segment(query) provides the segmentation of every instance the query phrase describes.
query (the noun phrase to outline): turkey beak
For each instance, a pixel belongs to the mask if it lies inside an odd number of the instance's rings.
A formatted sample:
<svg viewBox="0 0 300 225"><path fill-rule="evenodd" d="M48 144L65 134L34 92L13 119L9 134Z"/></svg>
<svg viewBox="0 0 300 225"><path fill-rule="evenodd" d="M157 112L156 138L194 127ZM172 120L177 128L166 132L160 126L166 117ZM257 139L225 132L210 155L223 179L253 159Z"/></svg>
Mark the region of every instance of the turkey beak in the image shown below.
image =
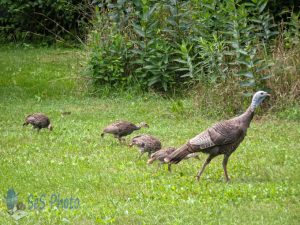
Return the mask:
<svg viewBox="0 0 300 225"><path fill-rule="evenodd" d="M266 96L271 97L271 95L267 93Z"/></svg>

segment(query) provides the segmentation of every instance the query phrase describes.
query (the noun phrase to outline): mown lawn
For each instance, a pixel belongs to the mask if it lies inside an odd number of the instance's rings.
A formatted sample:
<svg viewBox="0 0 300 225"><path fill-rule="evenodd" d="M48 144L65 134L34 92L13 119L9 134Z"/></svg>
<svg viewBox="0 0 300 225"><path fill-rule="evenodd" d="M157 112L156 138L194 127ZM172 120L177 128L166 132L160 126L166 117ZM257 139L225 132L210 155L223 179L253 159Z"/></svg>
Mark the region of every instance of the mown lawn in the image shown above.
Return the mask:
<svg viewBox="0 0 300 225"><path fill-rule="evenodd" d="M136 122L146 121L151 127L132 134L127 140L136 134L146 133L155 135L160 138L164 146L179 146L218 120L204 115L192 99L181 99L183 106L181 110L176 110L176 102L153 95L97 98L87 97L78 93L79 86L76 79L80 66L79 51L70 49L18 48L1 47L0 52L0 135L0 193L3 199L10 187L18 193L19 201L25 203L28 215L17 222L21 224L208 224L300 224L300 122L283 120L270 116L253 122L245 140L229 160L228 167L231 183L225 183L222 168L222 157L214 159L204 173L200 183L196 182L194 177L207 155L200 155L201 161L191 159L174 166L171 174L165 166L157 170L157 164L146 166L146 155L139 161L137 149L121 145L113 138L108 136L100 140L101 129L106 125L118 119L124 119ZM44 112L50 117L54 127L54 131L42 130L39 134L28 127L22 128L24 117L33 112ZM50 202L53 194L64 199L77 198L81 201L78 209L67 209L57 208ZM7 212L4 199L0 204L0 224L16 224ZM42 197L45 205L40 202L36 205L44 210L29 209L32 205L32 198L28 201L29 196ZM60 112L70 111L71 114L63 117Z"/></svg>

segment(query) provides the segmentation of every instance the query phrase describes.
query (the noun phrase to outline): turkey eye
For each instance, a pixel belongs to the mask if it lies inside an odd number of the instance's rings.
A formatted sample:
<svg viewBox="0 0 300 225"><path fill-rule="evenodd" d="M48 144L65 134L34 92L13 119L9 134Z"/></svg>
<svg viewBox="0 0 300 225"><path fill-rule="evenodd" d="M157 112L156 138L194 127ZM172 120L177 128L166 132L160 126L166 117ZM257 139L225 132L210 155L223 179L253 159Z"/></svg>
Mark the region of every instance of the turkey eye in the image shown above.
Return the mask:
<svg viewBox="0 0 300 225"><path fill-rule="evenodd" d="M263 95L263 93L260 94Z"/></svg>

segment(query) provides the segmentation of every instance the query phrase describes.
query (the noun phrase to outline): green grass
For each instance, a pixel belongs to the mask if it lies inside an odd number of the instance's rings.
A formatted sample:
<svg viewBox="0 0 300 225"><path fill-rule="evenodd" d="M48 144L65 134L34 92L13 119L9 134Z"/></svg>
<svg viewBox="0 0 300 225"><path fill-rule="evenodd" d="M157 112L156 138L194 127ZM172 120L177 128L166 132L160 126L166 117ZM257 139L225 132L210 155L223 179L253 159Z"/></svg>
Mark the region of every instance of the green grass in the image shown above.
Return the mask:
<svg viewBox="0 0 300 225"><path fill-rule="evenodd" d="M67 49L62 50L39 48L41 49L31 48L32 47L22 48L0 47L0 69L1 67L0 76L0 92L1 100L7 98L34 98L41 101L44 98L69 95L79 88L76 81L78 67L80 66L80 62L79 51Z"/></svg>
<svg viewBox="0 0 300 225"><path fill-rule="evenodd" d="M192 159L174 166L171 174L165 166L157 170L156 165L146 166L146 156L138 160L138 150L120 144L112 137L99 138L102 128L109 123L118 119L124 119L136 122L146 121L151 127L132 134L149 133L160 138L164 146L179 146L218 120L204 115L190 98L181 100L183 106L178 110L175 102L156 96L133 96L110 98L92 98L76 94L79 87L76 81L80 61L77 50L53 49L19 49L2 47L0 53L0 131L1 137L0 160L0 193L3 198L12 186L19 194L19 200L26 204L28 216L18 221L21 224L210 224L300 224L300 161L299 150L300 126L299 122L267 117L253 122L245 140L229 160L228 169L232 181L228 184L224 182L222 167L222 157L215 158L204 172L201 183L197 183L194 178L206 157L203 153L200 161ZM54 131L42 130L39 134L28 127L22 128L24 116L33 112L43 112L49 115L54 126ZM52 193L60 194L62 198L75 197L80 198L80 208L72 210L55 209L50 207L49 199ZM28 194L38 197L46 193L46 206L44 210L28 210ZM0 201L0 224L14 224L13 220L6 211L5 201ZM61 117L61 111L71 111L71 115Z"/></svg>

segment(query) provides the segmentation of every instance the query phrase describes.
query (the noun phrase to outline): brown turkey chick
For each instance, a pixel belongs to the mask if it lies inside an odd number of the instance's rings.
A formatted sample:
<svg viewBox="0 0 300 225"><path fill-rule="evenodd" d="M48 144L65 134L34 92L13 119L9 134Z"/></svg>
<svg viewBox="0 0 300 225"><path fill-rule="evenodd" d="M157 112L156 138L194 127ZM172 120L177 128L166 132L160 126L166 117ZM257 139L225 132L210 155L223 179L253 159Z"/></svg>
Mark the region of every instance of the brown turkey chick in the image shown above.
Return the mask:
<svg viewBox="0 0 300 225"><path fill-rule="evenodd" d="M25 123L24 121L23 126L28 126L26 125L31 124L33 127L33 129L37 129L37 131L40 131L40 129L45 128L50 129L48 130L52 131L53 127L50 122L50 119L45 114L39 113L34 113L36 114L28 115L25 119Z"/></svg>
<svg viewBox="0 0 300 225"><path fill-rule="evenodd" d="M163 160L177 149L173 147L166 147L168 148L163 148L160 150L152 154L150 159L146 162L149 164L151 164L158 159L159 163L158 165L161 166L161 165L167 163ZM185 159L194 158L199 159L199 157L197 153L191 153L185 157ZM171 173L171 164L168 164L168 169Z"/></svg>
<svg viewBox="0 0 300 225"><path fill-rule="evenodd" d="M126 136L137 130L141 129L143 127L149 128L148 124L144 122L143 122L138 125L136 125L130 122L126 121L118 121L109 125L105 128L104 129L101 135L102 139L104 137L105 133L111 134L121 142L122 141L122 137Z"/></svg>
<svg viewBox="0 0 300 225"><path fill-rule="evenodd" d="M140 153L139 159L146 151L148 153L148 157L150 157L151 153L153 153L161 149L161 143L158 138L155 137L150 135L139 135L132 138L130 146L134 146L133 145L137 146L140 150L141 155Z"/></svg>

